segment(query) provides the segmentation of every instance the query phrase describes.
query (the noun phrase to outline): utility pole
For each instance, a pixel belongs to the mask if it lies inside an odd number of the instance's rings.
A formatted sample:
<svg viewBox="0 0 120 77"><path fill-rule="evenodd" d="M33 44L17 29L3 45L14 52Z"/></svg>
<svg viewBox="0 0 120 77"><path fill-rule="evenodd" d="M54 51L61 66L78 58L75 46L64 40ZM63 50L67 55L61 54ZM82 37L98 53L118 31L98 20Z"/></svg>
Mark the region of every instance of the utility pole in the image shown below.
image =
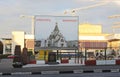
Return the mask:
<svg viewBox="0 0 120 77"><path fill-rule="evenodd" d="M32 20L32 24L31 22L32 25L31 30L31 34L34 35L35 35L35 16L22 15L20 17L24 18L28 17L26 18L31 18Z"/></svg>
<svg viewBox="0 0 120 77"><path fill-rule="evenodd" d="M35 47L34 48L35 43L35 16L23 15L19 16L23 18L24 18L28 17L26 18L31 18L32 20L31 26L32 24L31 29L31 33L33 36L33 42L34 40L33 45L33 51L32 51L34 55Z"/></svg>

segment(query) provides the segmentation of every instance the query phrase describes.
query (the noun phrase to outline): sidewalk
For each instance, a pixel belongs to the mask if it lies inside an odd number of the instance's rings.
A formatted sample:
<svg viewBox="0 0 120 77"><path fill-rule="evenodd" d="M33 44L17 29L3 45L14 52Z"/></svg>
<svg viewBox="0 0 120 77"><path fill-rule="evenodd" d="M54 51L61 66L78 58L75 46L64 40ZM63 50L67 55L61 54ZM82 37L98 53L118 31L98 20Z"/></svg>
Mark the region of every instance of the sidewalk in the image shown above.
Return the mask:
<svg viewBox="0 0 120 77"><path fill-rule="evenodd" d="M32 67L38 67L51 66L83 66L84 64L79 63L75 63L71 60L70 59L69 63L61 63L60 62L58 59L57 63L58 61L60 64L45 64L45 61L41 60L37 60L36 64L28 64L23 66L23 68Z"/></svg>
<svg viewBox="0 0 120 77"><path fill-rule="evenodd" d="M72 63L72 61L68 63L64 64L45 64L45 62L43 61L37 61L37 63L35 64L28 64L22 67L25 68L31 68L38 69L39 67L39 72L43 72L41 71L48 72L46 71L51 72L55 72L55 71L59 72L63 71L61 72L67 72L82 73L86 73L101 72L120 72L120 66L118 65L99 65L91 66L87 66L83 64L78 63L80 64L77 63L75 64L76 63Z"/></svg>

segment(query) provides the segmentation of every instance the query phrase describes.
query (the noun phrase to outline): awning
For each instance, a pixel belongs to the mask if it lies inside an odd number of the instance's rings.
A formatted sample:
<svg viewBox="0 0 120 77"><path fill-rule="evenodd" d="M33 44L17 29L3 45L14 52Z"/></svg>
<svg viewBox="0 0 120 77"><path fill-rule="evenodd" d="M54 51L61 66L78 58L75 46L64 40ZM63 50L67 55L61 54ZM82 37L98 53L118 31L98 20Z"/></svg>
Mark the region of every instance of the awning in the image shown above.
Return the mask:
<svg viewBox="0 0 120 77"><path fill-rule="evenodd" d="M107 42L80 42L81 44L80 43L81 46L79 47L90 49L103 49L107 48Z"/></svg>

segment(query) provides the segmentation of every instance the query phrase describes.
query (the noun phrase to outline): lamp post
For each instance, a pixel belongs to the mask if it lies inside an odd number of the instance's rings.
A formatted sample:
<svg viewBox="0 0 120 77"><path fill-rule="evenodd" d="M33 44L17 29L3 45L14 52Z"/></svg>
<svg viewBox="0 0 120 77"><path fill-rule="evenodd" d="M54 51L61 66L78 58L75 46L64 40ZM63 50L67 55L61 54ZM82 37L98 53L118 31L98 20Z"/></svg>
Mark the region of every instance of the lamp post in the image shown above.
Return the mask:
<svg viewBox="0 0 120 77"><path fill-rule="evenodd" d="M31 30L31 34L34 35L35 33L35 16L22 15L19 17L25 18L25 17L33 19L32 20L32 24L31 22L32 25Z"/></svg>
<svg viewBox="0 0 120 77"><path fill-rule="evenodd" d="M35 16L23 15L19 16L22 18L26 18L24 17L29 18L33 19L32 20L32 24L31 22L32 26L31 29L31 33L33 36L33 51L32 51L34 55L34 50L35 46L34 48L35 42Z"/></svg>

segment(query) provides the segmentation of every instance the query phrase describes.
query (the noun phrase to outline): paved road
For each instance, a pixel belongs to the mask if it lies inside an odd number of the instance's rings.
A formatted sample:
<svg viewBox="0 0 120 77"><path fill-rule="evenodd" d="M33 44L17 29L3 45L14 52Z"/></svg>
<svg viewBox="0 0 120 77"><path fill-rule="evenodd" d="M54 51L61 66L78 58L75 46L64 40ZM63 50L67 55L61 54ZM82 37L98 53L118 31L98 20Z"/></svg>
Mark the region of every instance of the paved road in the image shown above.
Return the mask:
<svg viewBox="0 0 120 77"><path fill-rule="evenodd" d="M120 69L120 65L111 65L103 66L105 65L99 66L77 66L79 65L75 66L51 66L53 65L49 66L46 66L42 67L44 66L34 67L20 68L13 68L11 65L11 68L8 64L8 66L3 65L1 66L0 64L0 72L34 72L47 71L66 71L79 70L89 70L100 69L105 70L116 69Z"/></svg>
<svg viewBox="0 0 120 77"><path fill-rule="evenodd" d="M80 74L63 74L55 75L56 74L52 75L54 74L50 75L12 75L2 76L5 77L120 77L120 73L84 73Z"/></svg>
<svg viewBox="0 0 120 77"><path fill-rule="evenodd" d="M11 63L9 62L5 62L8 60L6 60L1 63L0 64L0 72L3 72L1 73L6 72L11 72L9 73L16 72L34 72L49 71L69 71L78 70L82 70L86 71L87 69L87 71L97 69L108 70L115 69L119 69L120 71L120 65L106 65L108 66L103 65L99 66L101 65L97 66L83 66L79 65L75 66L77 65L69 66L65 66L53 65L45 66L33 67L19 68L13 68Z"/></svg>

